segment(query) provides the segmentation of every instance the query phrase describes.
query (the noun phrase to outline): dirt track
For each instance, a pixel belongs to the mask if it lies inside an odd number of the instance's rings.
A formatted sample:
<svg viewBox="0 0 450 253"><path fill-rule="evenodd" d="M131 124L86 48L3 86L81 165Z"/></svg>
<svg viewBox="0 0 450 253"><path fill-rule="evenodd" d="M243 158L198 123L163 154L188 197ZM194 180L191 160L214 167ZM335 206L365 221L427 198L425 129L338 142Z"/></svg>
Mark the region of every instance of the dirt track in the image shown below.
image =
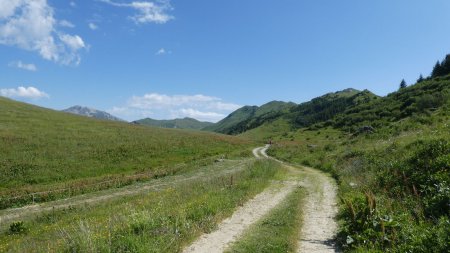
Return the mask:
<svg viewBox="0 0 450 253"><path fill-rule="evenodd" d="M300 233L300 237L298 241L298 252L336 252L333 240L337 226L334 218L337 212L336 201L336 187L333 179L318 170L304 167L300 169L286 164L277 160L285 166L289 171L298 176L302 180L280 182L283 186L276 191L275 183L267 189L248 202L242 207L238 208L232 216L221 223L216 231L209 234L205 234L184 250L185 253L192 252L203 252L207 253L222 252L231 244L239 239L243 232L281 202L297 185L307 188L308 194L304 201L303 218L303 224ZM265 153L269 146L254 148L253 153L256 158L271 158Z"/></svg>
<svg viewBox="0 0 450 253"><path fill-rule="evenodd" d="M210 174L216 177L224 176L245 169L246 160L241 161L233 161L223 162L214 166L218 167L222 166L223 168L217 169L217 172L212 172L198 171L185 175L170 176L159 179L152 180L145 183L140 183L121 188L106 190L54 201L39 204L29 205L23 207L0 210L0 231L6 228L12 222L19 220L23 220L30 219L41 213L81 206L90 205L126 196L141 194L150 191L157 191L182 182L196 180Z"/></svg>

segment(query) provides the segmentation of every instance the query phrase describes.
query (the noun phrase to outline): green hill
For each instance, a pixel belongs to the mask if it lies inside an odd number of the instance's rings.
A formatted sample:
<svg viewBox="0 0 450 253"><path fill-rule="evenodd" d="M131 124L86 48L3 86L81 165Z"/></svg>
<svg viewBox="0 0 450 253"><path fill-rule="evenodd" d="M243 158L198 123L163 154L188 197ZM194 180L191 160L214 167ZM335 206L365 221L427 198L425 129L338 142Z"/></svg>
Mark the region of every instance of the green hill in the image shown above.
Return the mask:
<svg viewBox="0 0 450 253"><path fill-rule="evenodd" d="M90 184L107 180L120 179L127 175L141 174L145 177L152 176L162 176L176 172L180 167L174 165L190 163L210 157L226 155L238 155L251 144L238 138L205 132L156 128L131 124L127 123L95 119L42 108L0 97L0 183L0 197L20 195L27 192L33 192L72 187L86 190L84 186Z"/></svg>
<svg viewBox="0 0 450 253"><path fill-rule="evenodd" d="M204 128L204 130L227 134L238 134L259 126L268 121L274 120L278 117L286 113L295 106L295 103L289 102L273 101L260 106L245 106L237 110L222 120L215 124L208 127Z"/></svg>
<svg viewBox="0 0 450 253"><path fill-rule="evenodd" d="M296 127L306 127L319 122L323 122L328 120L343 112L349 108L356 106L360 104L368 103L370 101L375 100L379 98L368 90L360 91L353 89L345 89L345 90L327 94L321 97L315 98L308 102L303 103L292 109L289 114L284 116L291 122L291 124Z"/></svg>
<svg viewBox="0 0 450 253"><path fill-rule="evenodd" d="M192 118L190 118L186 117L181 119L165 120L157 120L149 118L142 119L140 120L134 121L131 123L142 125L143 125L166 128L190 129L199 130L209 126L213 124L214 123L208 122L202 122Z"/></svg>

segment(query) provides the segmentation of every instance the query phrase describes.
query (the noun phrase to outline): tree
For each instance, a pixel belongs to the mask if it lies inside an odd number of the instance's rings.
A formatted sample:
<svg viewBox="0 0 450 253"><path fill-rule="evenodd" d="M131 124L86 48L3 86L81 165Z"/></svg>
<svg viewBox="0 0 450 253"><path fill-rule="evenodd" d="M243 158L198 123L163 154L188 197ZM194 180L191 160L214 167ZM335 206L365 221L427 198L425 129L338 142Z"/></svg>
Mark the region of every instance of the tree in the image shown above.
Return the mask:
<svg viewBox="0 0 450 253"><path fill-rule="evenodd" d="M418 79L417 78L417 83L420 83L424 81L424 79L421 73Z"/></svg>
<svg viewBox="0 0 450 253"><path fill-rule="evenodd" d="M400 84L400 89L402 89L406 87L407 85L405 80L403 78Z"/></svg>
<svg viewBox="0 0 450 253"><path fill-rule="evenodd" d="M446 75L450 74L450 54L448 54L442 62L441 65L441 75Z"/></svg>
<svg viewBox="0 0 450 253"><path fill-rule="evenodd" d="M434 78L442 75L442 67L440 62L438 60L434 67L432 72L431 77Z"/></svg>

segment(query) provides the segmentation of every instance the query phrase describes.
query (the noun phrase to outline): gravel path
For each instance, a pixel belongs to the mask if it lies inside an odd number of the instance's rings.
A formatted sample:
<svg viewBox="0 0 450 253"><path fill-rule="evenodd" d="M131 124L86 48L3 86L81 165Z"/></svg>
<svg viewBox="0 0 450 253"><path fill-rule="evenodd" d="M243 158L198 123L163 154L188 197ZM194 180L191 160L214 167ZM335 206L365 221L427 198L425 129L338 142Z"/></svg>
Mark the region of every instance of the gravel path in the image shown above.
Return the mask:
<svg viewBox="0 0 450 253"><path fill-rule="evenodd" d="M243 206L237 209L231 217L224 220L219 226L217 230L209 234L205 234L198 239L191 245L182 252L187 253L191 252L202 253L219 253L224 251L229 245L237 240L249 226L256 222L282 201L295 188L296 182L290 181L282 182L282 188L276 185L273 185L249 201Z"/></svg>
<svg viewBox="0 0 450 253"><path fill-rule="evenodd" d="M303 216L303 220L298 243L299 246L297 252L315 252L319 253L338 252L334 242L334 237L337 231L338 226L335 220L338 211L336 194L337 187L334 179L322 172L318 170L302 166L301 172L303 175L302 186L306 188L308 193L304 201ZM266 152L269 146L269 144L257 150L263 157L270 158ZM288 167L292 171L297 169L281 161L272 158Z"/></svg>
<svg viewBox="0 0 450 253"><path fill-rule="evenodd" d="M334 242L334 237L337 230L337 224L334 218L336 215L338 210L336 202L336 186L334 180L328 176L316 170L308 168L304 168L305 174L309 179L308 195L305 199L303 213L303 221L299 241L299 247L297 252L315 252L320 253L333 252L337 252Z"/></svg>
<svg viewBox="0 0 450 253"><path fill-rule="evenodd" d="M301 176L301 180L297 181L285 181L283 187L274 192L274 185L273 185L239 208L232 216L221 223L216 231L203 235L182 252L187 253L191 252L208 253L223 252L229 245L238 240L245 230L261 218L277 205L293 190L295 185L300 185L306 188L308 194L305 198L303 213L303 221L298 242L298 252L337 252L333 240L338 225L334 219L337 213L336 194L336 186L333 179L321 172L317 170L305 167L300 170L277 160L285 166L290 171ZM269 158L275 160L266 154L269 145L256 148L252 151L256 158Z"/></svg>

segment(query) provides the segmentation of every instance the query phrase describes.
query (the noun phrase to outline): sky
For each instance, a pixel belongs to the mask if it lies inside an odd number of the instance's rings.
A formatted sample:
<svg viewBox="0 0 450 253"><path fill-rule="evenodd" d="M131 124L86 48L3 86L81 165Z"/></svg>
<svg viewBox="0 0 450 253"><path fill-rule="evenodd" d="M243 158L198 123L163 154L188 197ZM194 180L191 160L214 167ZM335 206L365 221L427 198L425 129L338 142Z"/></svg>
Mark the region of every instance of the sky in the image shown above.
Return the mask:
<svg viewBox="0 0 450 253"><path fill-rule="evenodd" d="M161 119L192 117L200 120L216 122L243 105L261 105L273 100L289 101L300 103L324 94L348 88L367 89L378 95L385 95L396 90L403 78L412 85L420 74L429 75L434 64L450 52L450 0L382 0L372 1L350 0L230 0L226 1L204 0L0 0L0 95L60 111L76 104L106 111L116 116L130 121L147 117Z"/></svg>

